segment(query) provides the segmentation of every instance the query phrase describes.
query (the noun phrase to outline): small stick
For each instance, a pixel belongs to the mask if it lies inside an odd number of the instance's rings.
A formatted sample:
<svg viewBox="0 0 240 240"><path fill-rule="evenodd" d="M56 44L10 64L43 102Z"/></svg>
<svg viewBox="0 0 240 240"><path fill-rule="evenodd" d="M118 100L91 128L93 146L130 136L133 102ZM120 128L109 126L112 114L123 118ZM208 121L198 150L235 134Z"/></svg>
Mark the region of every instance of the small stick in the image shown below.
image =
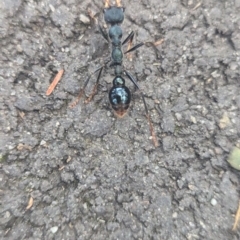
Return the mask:
<svg viewBox="0 0 240 240"><path fill-rule="evenodd" d="M26 208L26 210L29 210L33 205L33 198L31 195L30 198L28 202L28 204Z"/></svg>
<svg viewBox="0 0 240 240"><path fill-rule="evenodd" d="M235 231L236 231L240 218L240 202L239 200L239 204L237 212L235 216L235 220L232 230Z"/></svg>
<svg viewBox="0 0 240 240"><path fill-rule="evenodd" d="M164 39L161 39L159 40L155 42L154 41L154 46L157 46L163 43L164 41Z"/></svg>
<svg viewBox="0 0 240 240"><path fill-rule="evenodd" d="M152 138L152 140L155 147L158 147L159 145L155 132L153 127L151 119L148 113L147 116L146 114L149 124L150 131Z"/></svg>
<svg viewBox="0 0 240 240"><path fill-rule="evenodd" d="M53 91L60 80L61 79L64 72L64 71L62 68L56 75L54 79L50 85L46 92L46 95L49 96Z"/></svg>
<svg viewBox="0 0 240 240"><path fill-rule="evenodd" d="M202 2L200 2L192 9L190 9L194 11L195 10L202 5Z"/></svg>

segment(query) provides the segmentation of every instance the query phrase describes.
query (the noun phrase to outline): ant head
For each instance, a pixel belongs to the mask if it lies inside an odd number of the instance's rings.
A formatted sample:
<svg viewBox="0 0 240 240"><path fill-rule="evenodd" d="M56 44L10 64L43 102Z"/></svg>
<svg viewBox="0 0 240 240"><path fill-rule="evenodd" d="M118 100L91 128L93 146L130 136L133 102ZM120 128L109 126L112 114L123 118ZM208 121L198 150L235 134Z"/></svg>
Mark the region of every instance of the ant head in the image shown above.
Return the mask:
<svg viewBox="0 0 240 240"><path fill-rule="evenodd" d="M107 23L112 25L117 24L121 24L123 22L124 18L124 8L121 7L111 6L108 8L106 8L103 10L104 14L104 18L106 22Z"/></svg>

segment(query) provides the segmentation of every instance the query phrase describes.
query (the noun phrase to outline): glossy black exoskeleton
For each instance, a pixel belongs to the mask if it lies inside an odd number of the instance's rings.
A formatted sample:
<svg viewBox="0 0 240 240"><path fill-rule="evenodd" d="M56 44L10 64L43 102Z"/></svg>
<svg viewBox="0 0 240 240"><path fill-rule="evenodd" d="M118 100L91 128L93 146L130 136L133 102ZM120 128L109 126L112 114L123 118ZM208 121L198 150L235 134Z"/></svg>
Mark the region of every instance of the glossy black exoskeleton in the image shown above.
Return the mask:
<svg viewBox="0 0 240 240"><path fill-rule="evenodd" d="M100 25L98 25L100 31L103 37L108 41L110 40L112 48L111 59L102 66L97 69L89 76L80 92L78 97L76 101L71 104L71 107L75 106L81 97L92 75L99 71L95 86L93 92L90 96L85 102L89 102L97 91L97 85L98 85L103 68L110 62L110 67L113 67L114 69L115 78L113 80L113 85L109 92L109 100L116 115L120 117L124 116L128 109L131 101L131 94L129 89L125 85L125 81L122 75L126 75L129 80L139 89L142 97L146 113L146 116L148 120L153 142L156 147L158 144L153 128L151 120L145 100L144 96L137 83L133 76L130 73L123 69L122 63L124 54L131 52L144 45L144 43L140 43L131 48L134 35L134 32L131 32L126 39L122 43L122 37L123 33L120 25L123 23L124 17L124 9L121 5L121 0L116 0L116 6L110 6L110 0L105 0L105 7L103 11L104 15L104 19L106 23L110 25L108 32L108 34L105 33ZM128 42L129 42L128 50L123 53L121 46ZM94 16L91 17L94 19L97 21Z"/></svg>
<svg viewBox="0 0 240 240"><path fill-rule="evenodd" d="M120 76L118 76L114 78L113 83L113 87L110 89L109 94L109 100L111 104L113 109L119 117L123 117L127 110L129 106L131 99L131 94L129 90L125 85L125 80Z"/></svg>

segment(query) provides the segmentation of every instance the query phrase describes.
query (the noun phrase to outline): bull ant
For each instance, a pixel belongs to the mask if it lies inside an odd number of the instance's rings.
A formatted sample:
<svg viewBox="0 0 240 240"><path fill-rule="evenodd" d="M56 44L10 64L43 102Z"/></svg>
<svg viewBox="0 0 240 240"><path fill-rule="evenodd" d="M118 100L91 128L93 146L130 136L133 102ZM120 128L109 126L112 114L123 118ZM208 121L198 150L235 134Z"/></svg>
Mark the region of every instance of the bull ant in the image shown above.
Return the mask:
<svg viewBox="0 0 240 240"><path fill-rule="evenodd" d="M131 100L131 94L129 89L125 85L125 79L123 78L123 74L139 89L145 108L146 116L148 120L154 146L156 147L158 146L158 142L156 137L148 110L144 95L134 77L127 71L123 69L122 63L123 59L123 55L131 52L144 45L145 43L140 43L132 47L132 43L134 35L133 31L128 35L126 39L122 42L122 30L120 25L123 23L124 17L124 9L121 4L121 0L116 0L116 6L110 6L110 0L105 0L105 6L103 11L104 15L104 20L110 27L107 35L103 30L102 27L98 24L99 29L102 35L107 41L111 40L112 48L111 59L107 61L104 65L95 70L87 79L77 98L69 107L74 107L78 102L82 96L87 85L92 75L98 72L97 80L92 93L85 101L86 104L91 100L96 93L99 82L103 68L110 62L110 67L114 68L115 77L113 80L113 85L109 93L109 100L117 116L122 117L125 115L129 107ZM127 51L123 53L122 46L128 42L129 43ZM94 16L89 15L97 22Z"/></svg>

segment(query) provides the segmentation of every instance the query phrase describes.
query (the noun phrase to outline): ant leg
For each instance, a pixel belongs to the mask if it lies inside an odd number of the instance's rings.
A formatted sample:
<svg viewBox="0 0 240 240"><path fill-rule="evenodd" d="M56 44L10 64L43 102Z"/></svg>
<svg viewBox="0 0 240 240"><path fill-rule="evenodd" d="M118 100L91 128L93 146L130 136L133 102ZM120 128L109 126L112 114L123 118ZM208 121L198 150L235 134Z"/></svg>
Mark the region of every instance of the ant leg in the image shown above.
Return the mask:
<svg viewBox="0 0 240 240"><path fill-rule="evenodd" d="M76 99L77 100L75 100L68 106L71 108L75 107L79 101L82 96L87 85L92 75L94 75L96 72L101 71L102 71L102 68L104 67L100 67L97 69L91 74L90 75L85 82L83 87L80 91Z"/></svg>
<svg viewBox="0 0 240 240"><path fill-rule="evenodd" d="M133 38L134 36L134 32L132 31L122 43L122 45L123 45L131 39L129 38Z"/></svg>
<svg viewBox="0 0 240 240"><path fill-rule="evenodd" d="M144 45L147 46L154 46L152 47L156 48L156 46L160 45L165 40L161 39L155 42L142 42L136 45L130 49L129 49L125 52L124 53L126 54L135 50L139 48Z"/></svg>
<svg viewBox="0 0 240 240"><path fill-rule="evenodd" d="M99 24L98 23L98 27L101 34L107 42L109 42L108 35L107 34Z"/></svg>
<svg viewBox="0 0 240 240"><path fill-rule="evenodd" d="M153 126L150 115L149 114L147 106L144 95L142 91L136 81L130 73L129 73L125 70L124 72L126 75L131 81L140 91L144 105L145 108L146 116L148 120L150 131L152 138L153 143L155 147L158 147L159 146L158 142Z"/></svg>
<svg viewBox="0 0 240 240"><path fill-rule="evenodd" d="M96 83L91 94L85 101L85 103L89 103L97 92L97 89L101 75L102 71L104 67L103 65L100 70L99 71L99 72Z"/></svg>
<svg viewBox="0 0 240 240"><path fill-rule="evenodd" d="M93 19L98 27L99 30L101 34L107 42L109 41L107 33L105 32L98 22L97 18L95 16L91 10L92 9L88 9L88 13L91 19L92 18Z"/></svg>
<svg viewBox="0 0 240 240"><path fill-rule="evenodd" d="M129 49L127 49L127 51L123 53L125 54L129 53L139 48L144 45L146 44L142 42Z"/></svg>
<svg viewBox="0 0 240 240"><path fill-rule="evenodd" d="M127 51L124 53L126 53L132 48L132 44L134 36L134 33L133 30L123 42L122 45L124 45L127 41L128 43ZM132 61L132 54L127 54L127 58L131 61Z"/></svg>
<svg viewBox="0 0 240 240"><path fill-rule="evenodd" d="M127 51L123 53L126 54L127 54L127 58L131 61L132 61L132 54L129 53L144 45L144 43L143 42L138 44L133 47L132 46L132 45L134 34L133 30L123 42L122 45L123 45L127 42L129 41L128 48L127 46Z"/></svg>
<svg viewBox="0 0 240 240"><path fill-rule="evenodd" d="M130 38L128 44L127 51L131 49L133 44L134 33ZM131 62L132 60L132 53L128 53L127 56L127 57Z"/></svg>

